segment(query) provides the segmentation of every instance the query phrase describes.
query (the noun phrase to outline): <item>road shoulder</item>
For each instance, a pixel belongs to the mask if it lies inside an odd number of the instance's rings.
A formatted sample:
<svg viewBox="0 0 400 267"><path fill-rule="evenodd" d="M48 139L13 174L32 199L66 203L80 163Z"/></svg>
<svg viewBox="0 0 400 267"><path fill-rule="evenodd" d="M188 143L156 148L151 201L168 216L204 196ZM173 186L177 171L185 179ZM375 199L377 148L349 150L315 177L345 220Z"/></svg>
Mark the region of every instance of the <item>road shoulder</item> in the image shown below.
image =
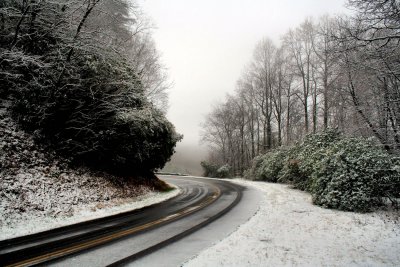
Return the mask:
<svg viewBox="0 0 400 267"><path fill-rule="evenodd" d="M263 193L258 212L247 222L243 224L233 233L221 241L201 252L194 258L186 262L183 266L325 266L400 266L400 260L400 227L398 219L398 213L390 212L378 212L363 214L324 209L311 204L310 194L291 189L286 185L234 180L235 183L248 186Z"/></svg>

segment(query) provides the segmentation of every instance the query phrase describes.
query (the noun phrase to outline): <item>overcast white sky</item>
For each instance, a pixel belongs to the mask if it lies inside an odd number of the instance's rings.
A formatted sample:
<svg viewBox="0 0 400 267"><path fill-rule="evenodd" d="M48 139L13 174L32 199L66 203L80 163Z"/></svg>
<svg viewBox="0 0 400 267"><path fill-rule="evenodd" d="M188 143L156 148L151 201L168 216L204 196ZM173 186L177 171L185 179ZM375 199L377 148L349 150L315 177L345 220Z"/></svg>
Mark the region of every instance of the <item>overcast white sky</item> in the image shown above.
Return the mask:
<svg viewBox="0 0 400 267"><path fill-rule="evenodd" d="M184 134L183 144L190 145L198 145L199 141L200 124L215 102L223 100L225 95L234 91L236 82L245 66L251 59L253 50L257 42L265 37L269 37L278 43L282 35L290 28L296 27L307 17L311 16L315 18L325 14L344 13L348 10L344 7L345 0L195 0L138 0L139 5L155 24L154 36L157 47L162 55L162 60L169 70L170 76L175 85L170 91L170 107L168 113L168 117L180 133Z"/></svg>

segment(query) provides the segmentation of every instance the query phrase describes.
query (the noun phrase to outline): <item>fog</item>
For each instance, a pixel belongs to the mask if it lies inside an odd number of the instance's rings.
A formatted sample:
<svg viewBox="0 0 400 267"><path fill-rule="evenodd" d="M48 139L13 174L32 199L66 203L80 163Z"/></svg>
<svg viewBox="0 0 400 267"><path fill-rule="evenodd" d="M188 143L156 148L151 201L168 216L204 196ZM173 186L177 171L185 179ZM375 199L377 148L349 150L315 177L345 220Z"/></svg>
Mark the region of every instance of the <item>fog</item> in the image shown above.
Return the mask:
<svg viewBox="0 0 400 267"><path fill-rule="evenodd" d="M207 148L205 147L194 144L191 144L187 142L182 142L177 145L176 152L172 157L171 161L167 163L163 170L163 171L168 172L174 173L189 174L197 176L200 176L204 173L199 163L206 158L208 153Z"/></svg>
<svg viewBox="0 0 400 267"><path fill-rule="evenodd" d="M250 60L256 43L264 37L269 37L277 43L282 35L290 29L297 26L308 17L317 17L327 14L335 14L348 12L344 5L345 1L341 0L330 1L326 0L254 0L250 1L238 0L220 0L216 1L208 0L199 1L177 0L139 0L139 4L143 10L151 19L155 25L154 36L157 47L167 68L174 85L169 92L170 103L168 117L184 137L183 141L177 146L177 152L169 166L190 173L199 174L200 170L199 162L206 157L206 144L200 143L200 125L211 108L224 98L226 94L234 91L236 82L245 66Z"/></svg>

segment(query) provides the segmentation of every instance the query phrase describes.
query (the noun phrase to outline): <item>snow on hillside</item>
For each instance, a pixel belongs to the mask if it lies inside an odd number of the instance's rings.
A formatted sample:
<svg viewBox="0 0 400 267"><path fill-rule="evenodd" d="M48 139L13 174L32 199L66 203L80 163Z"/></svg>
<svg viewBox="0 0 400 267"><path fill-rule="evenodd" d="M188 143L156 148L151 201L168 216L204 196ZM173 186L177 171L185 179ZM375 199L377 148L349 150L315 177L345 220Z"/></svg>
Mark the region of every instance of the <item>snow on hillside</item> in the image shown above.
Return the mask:
<svg viewBox="0 0 400 267"><path fill-rule="evenodd" d="M400 266L400 229L399 212L388 211L363 214L324 209L312 204L310 194L291 189L286 185L247 181L236 179L236 183L248 186L253 186L264 192L264 198L256 215L225 239L202 252L198 256L184 264L184 266Z"/></svg>
<svg viewBox="0 0 400 267"><path fill-rule="evenodd" d="M168 199L179 193L177 189L167 193L158 193L148 186L138 185L124 181L120 178L102 173L95 173L87 169L72 169L63 161L34 143L32 136L20 130L10 118L5 109L0 109L0 234L0 240L36 232L89 219L100 217L153 204Z"/></svg>

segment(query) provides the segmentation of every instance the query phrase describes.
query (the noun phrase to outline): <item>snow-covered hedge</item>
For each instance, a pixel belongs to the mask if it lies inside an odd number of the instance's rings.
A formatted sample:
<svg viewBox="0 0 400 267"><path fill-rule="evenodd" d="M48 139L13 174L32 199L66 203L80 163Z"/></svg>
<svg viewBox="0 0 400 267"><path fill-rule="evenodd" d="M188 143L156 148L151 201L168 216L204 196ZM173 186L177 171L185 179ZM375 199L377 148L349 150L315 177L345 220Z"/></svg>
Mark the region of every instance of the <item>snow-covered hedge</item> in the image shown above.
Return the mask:
<svg viewBox="0 0 400 267"><path fill-rule="evenodd" d="M313 202L318 205L325 207L353 211L367 211L381 202L379 198L391 195L391 187L399 187L398 179L400 175L399 168L394 159L385 151L373 145L370 141L359 138L345 138L331 144L330 148L325 150L322 158L314 167L311 177L311 191L313 195Z"/></svg>
<svg viewBox="0 0 400 267"><path fill-rule="evenodd" d="M391 155L386 151L376 145L370 140L359 138L351 138L345 137L335 130L328 130L321 133L308 135L303 141L288 149L279 149L257 157L254 159L252 168L247 171L246 178L250 179L288 183L299 189L312 193L314 203L324 207L344 210L365 212L375 207L386 199L390 199L395 203L400 197L400 159Z"/></svg>
<svg viewBox="0 0 400 267"><path fill-rule="evenodd" d="M337 130L333 129L329 129L321 133L315 134L310 134L305 137L303 141L298 143L289 149L287 152L286 160L284 160L282 170L279 176L279 182L283 182L292 184L296 188L303 190L310 191L310 178L315 169L315 167L324 157L325 151L336 141L340 140L341 136Z"/></svg>
<svg viewBox="0 0 400 267"><path fill-rule="evenodd" d="M247 179L256 180L260 180L272 182L277 182L279 175L284 166L284 161L286 158L288 153L285 149L281 148L256 157L253 161L252 167L246 171L244 175Z"/></svg>
<svg viewBox="0 0 400 267"><path fill-rule="evenodd" d="M203 161L202 160L201 165L204 171L203 176L207 177L222 178L226 178L231 177L231 168L229 164L221 165L214 164L206 161Z"/></svg>
<svg viewBox="0 0 400 267"><path fill-rule="evenodd" d="M199 164L202 166L203 170L203 176L206 177L216 177L216 174L219 167L215 164L205 161L203 161Z"/></svg>
<svg viewBox="0 0 400 267"><path fill-rule="evenodd" d="M217 173L217 177L222 178L226 178L230 177L230 175L231 167L227 164L224 165L219 168L218 167Z"/></svg>
<svg viewBox="0 0 400 267"><path fill-rule="evenodd" d="M39 139L49 143L54 150L77 162L119 174L128 175L150 171L164 166L174 152L174 147L180 136L176 133L173 125L165 118L164 114L152 106L144 96L140 81L136 80L134 72L123 62L115 62L111 60L104 60L94 56L84 55L77 63L80 67L72 70L80 79L79 84L67 84L59 88L46 88L34 86L27 86L24 91L16 90L14 94L16 98L13 104L13 115L28 131L34 131ZM72 77L65 77L66 83Z"/></svg>

